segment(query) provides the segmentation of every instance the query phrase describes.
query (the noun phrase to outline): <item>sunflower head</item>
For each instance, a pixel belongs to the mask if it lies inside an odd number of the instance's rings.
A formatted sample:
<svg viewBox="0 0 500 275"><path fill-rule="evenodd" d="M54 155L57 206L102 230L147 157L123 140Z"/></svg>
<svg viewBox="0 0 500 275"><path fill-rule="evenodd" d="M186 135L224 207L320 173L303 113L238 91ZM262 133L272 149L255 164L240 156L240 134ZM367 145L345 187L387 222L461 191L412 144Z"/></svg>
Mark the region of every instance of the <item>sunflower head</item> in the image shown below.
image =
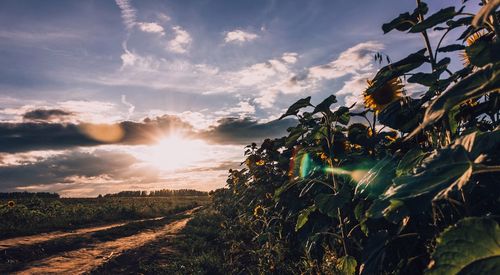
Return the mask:
<svg viewBox="0 0 500 275"><path fill-rule="evenodd" d="M484 31L479 31L470 36L466 39L466 43L467 47L469 47L473 45L482 37L487 33ZM469 53L465 50L464 50L460 53L464 66L467 66L471 64L470 59Z"/></svg>
<svg viewBox="0 0 500 275"><path fill-rule="evenodd" d="M255 207L254 210L253 215L256 217L262 217L264 214L264 208L261 206L259 205Z"/></svg>
<svg viewBox="0 0 500 275"><path fill-rule="evenodd" d="M14 201L10 201L7 203L8 207L14 207L15 206L15 202Z"/></svg>
<svg viewBox="0 0 500 275"><path fill-rule="evenodd" d="M265 163L265 161L261 159L262 160L257 161L256 164L258 166L263 166Z"/></svg>
<svg viewBox="0 0 500 275"><path fill-rule="evenodd" d="M397 77L390 80L383 85L379 88L369 93L368 95L367 90L373 87L374 83L368 79L368 87L363 94L364 98L364 103L366 107L376 112L380 112L382 110L388 105L394 101L402 97L402 89L404 86L401 81L398 77Z"/></svg>

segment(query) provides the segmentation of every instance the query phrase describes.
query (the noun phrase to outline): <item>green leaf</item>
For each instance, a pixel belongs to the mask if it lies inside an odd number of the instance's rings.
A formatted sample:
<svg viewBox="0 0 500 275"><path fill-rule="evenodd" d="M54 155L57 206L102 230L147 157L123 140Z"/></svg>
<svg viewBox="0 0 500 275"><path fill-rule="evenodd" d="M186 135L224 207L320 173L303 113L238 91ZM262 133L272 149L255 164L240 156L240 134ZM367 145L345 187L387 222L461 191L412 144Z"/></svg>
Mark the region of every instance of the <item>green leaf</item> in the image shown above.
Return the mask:
<svg viewBox="0 0 500 275"><path fill-rule="evenodd" d="M436 249L432 254L432 261L426 274L472 274L500 274L500 228L497 222L489 218L482 218L472 217L461 220L457 224L446 229L437 239Z"/></svg>
<svg viewBox="0 0 500 275"><path fill-rule="evenodd" d="M367 198L376 198L380 195L384 193L390 185L391 181L394 176L395 164L391 157L388 156L383 159L379 160L370 170L368 170L361 180L356 184L355 194L357 194Z"/></svg>
<svg viewBox="0 0 500 275"><path fill-rule="evenodd" d="M411 131L417 127L423 117L421 110L421 100L415 100L410 98L406 98L406 100L401 100L395 101L391 103L382 110L379 114L379 120L381 124L382 124L401 131L407 133Z"/></svg>
<svg viewBox="0 0 500 275"><path fill-rule="evenodd" d="M453 29L461 26L470 25L472 21L473 17L471 16L465 16L467 17L462 17L456 20L450 20L445 23L448 25L448 29Z"/></svg>
<svg viewBox="0 0 500 275"><path fill-rule="evenodd" d="M351 275L355 274L357 263L356 259L351 256L347 255L342 257L337 260L336 267L340 274L347 275Z"/></svg>
<svg viewBox="0 0 500 275"><path fill-rule="evenodd" d="M437 73L436 72L430 73L425 73L420 72L413 74L408 80L409 83L417 83L426 86L430 86L434 84L439 78L441 72Z"/></svg>
<svg viewBox="0 0 500 275"><path fill-rule="evenodd" d="M396 29L400 31L405 31L409 30L412 26L416 24L416 19L414 16L410 15L411 14L407 12L401 14L397 17L391 21L382 25L382 30L384 31L384 35L394 29Z"/></svg>
<svg viewBox="0 0 500 275"><path fill-rule="evenodd" d="M407 12L401 14L390 22L383 24L382 29L384 32L384 34L389 32L394 29L401 31L406 31L408 30L417 23L419 14L425 15L428 11L428 5L424 2L420 2L420 5L415 9L411 15Z"/></svg>
<svg viewBox="0 0 500 275"><path fill-rule="evenodd" d="M393 179L394 186L390 188L382 195L381 199L399 199L403 200L418 197L427 194L435 195L439 193L444 195L447 190L451 190L453 186L462 184L468 180L471 174L472 167L472 163L468 156L467 151L461 146L457 146L452 148L450 147L439 150L424 159L414 174L405 176L400 176Z"/></svg>
<svg viewBox="0 0 500 275"><path fill-rule="evenodd" d="M484 132L476 131L460 138L455 141L455 145L462 145L468 152L471 159L474 160L482 154L487 154L491 152L495 152L499 149L500 143L500 129L496 128L494 131L488 132Z"/></svg>
<svg viewBox="0 0 500 275"><path fill-rule="evenodd" d="M339 192L335 194L329 194L325 193L319 194L315 197L314 202L315 200L315 205L320 212L331 217L335 218L338 216L337 209L343 207L346 203L350 201L351 195L345 184Z"/></svg>
<svg viewBox="0 0 500 275"><path fill-rule="evenodd" d="M315 206L311 206L307 208L300 211L299 214L296 224L295 229L296 232L302 228L307 222L310 214L316 210L316 208Z"/></svg>
<svg viewBox="0 0 500 275"><path fill-rule="evenodd" d="M334 117L333 120L338 122L344 125L346 125L349 123L350 119L349 108L345 107L346 106L341 106L333 113Z"/></svg>
<svg viewBox="0 0 500 275"><path fill-rule="evenodd" d="M409 174L414 168L418 166L425 157L426 155L420 148L416 148L408 151L401 160L398 165L396 169L396 176L401 176Z"/></svg>
<svg viewBox="0 0 500 275"><path fill-rule="evenodd" d="M433 14L424 20L420 22L414 26L408 31L411 33L416 33L421 32L429 28L431 28L450 19L451 19L456 15L455 8L456 7L450 7L442 9L441 10Z"/></svg>
<svg viewBox="0 0 500 275"><path fill-rule="evenodd" d="M471 99L479 97L489 92L500 89L500 63L491 64L476 71L460 81L435 99L426 110L422 124L411 133L406 139L410 139L423 129L439 120L443 115L456 106Z"/></svg>
<svg viewBox="0 0 500 275"><path fill-rule="evenodd" d="M381 87L385 85L388 81L396 77L398 77L419 67L424 63L428 61L428 58L424 54L426 50L424 49L419 51L411 54L399 61L388 65L380 69L376 75L373 80L373 85L366 90L366 93L370 95Z"/></svg>
<svg viewBox="0 0 500 275"><path fill-rule="evenodd" d="M328 97L316 106L313 112L313 113L324 112L330 111L330 106L335 103L337 102L335 95L331 95Z"/></svg>
<svg viewBox="0 0 500 275"><path fill-rule="evenodd" d="M465 46L463 45L457 44L454 44L446 46L438 48L438 52L450 52L457 51L465 49Z"/></svg>
<svg viewBox="0 0 500 275"><path fill-rule="evenodd" d="M289 147L294 145L297 141L303 134L307 132L307 129L303 129L305 128L298 126L294 128L293 128L290 133L285 142L285 146Z"/></svg>
<svg viewBox="0 0 500 275"><path fill-rule="evenodd" d="M289 107L285 114L284 114L278 119L280 120L284 118L285 117L292 115L297 115L300 109L305 107L312 106L310 103L311 96L308 96L308 97L301 99L296 102Z"/></svg>

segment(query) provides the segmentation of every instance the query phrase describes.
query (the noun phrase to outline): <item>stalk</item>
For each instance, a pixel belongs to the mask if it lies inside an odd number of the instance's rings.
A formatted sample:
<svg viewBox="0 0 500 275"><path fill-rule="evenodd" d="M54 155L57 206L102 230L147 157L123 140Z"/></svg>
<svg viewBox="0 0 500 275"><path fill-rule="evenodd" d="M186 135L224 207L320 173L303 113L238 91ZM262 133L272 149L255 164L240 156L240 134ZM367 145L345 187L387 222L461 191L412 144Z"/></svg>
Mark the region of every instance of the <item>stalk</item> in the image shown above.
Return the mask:
<svg viewBox="0 0 500 275"><path fill-rule="evenodd" d="M430 44L430 41L428 37L426 29L425 31L424 29L421 33L423 37L425 42L426 48L428 52L431 63L432 69L432 71L435 71L436 65L436 63L433 54L432 48ZM420 22L424 20L424 18L422 14L419 14L419 20ZM420 7L421 2L420 0L416 0L417 6L417 8Z"/></svg>

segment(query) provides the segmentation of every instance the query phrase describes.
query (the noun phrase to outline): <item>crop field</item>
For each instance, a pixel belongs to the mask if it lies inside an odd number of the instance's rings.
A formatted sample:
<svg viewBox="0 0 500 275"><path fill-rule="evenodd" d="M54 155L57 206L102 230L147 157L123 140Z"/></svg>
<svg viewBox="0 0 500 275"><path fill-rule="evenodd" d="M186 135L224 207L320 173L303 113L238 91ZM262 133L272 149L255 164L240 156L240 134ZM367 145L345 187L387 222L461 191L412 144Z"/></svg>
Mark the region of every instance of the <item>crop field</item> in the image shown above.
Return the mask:
<svg viewBox="0 0 500 275"><path fill-rule="evenodd" d="M208 196L181 196L177 197L113 197L91 198L37 198L5 199L0 201L0 239L14 236L27 235L61 229L73 229L91 225L97 225L120 221L154 218L163 216L208 203Z"/></svg>

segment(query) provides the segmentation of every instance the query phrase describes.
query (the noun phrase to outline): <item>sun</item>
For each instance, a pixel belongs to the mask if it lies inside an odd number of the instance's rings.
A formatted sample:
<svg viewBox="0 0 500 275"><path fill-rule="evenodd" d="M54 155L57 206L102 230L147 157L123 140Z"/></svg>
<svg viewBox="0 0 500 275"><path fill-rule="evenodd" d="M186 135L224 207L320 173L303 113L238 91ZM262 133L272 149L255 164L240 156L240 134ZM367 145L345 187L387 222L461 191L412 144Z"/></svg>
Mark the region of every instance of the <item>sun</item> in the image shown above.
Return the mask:
<svg viewBox="0 0 500 275"><path fill-rule="evenodd" d="M182 168L186 168L192 165L196 162L202 159L204 145L203 141L190 139L181 135L173 134L159 140L156 144L149 147L147 153L144 157L146 162L156 167L161 170L168 171L176 170Z"/></svg>

